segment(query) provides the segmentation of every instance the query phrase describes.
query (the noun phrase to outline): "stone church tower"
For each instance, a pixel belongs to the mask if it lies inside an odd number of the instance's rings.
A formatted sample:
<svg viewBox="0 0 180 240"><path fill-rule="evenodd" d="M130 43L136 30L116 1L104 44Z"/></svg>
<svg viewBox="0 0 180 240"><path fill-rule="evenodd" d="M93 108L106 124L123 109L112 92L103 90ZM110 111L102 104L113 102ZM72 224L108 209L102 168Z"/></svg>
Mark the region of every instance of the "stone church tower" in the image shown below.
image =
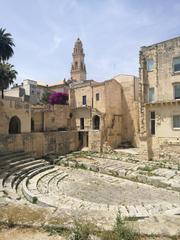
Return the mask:
<svg viewBox="0 0 180 240"><path fill-rule="evenodd" d="M73 56L73 60L71 70L71 79L74 81L85 81L86 79L86 67L84 61L84 57L85 55L83 51L83 48L81 40L78 38L75 43L75 44L72 56Z"/></svg>

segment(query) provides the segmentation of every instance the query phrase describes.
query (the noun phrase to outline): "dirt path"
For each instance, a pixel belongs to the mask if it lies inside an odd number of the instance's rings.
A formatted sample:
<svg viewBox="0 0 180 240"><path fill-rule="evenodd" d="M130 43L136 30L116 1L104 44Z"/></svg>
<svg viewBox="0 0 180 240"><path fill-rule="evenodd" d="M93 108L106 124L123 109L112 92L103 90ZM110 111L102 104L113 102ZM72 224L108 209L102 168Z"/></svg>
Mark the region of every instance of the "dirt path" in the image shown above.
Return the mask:
<svg viewBox="0 0 180 240"><path fill-rule="evenodd" d="M67 239L61 236L55 235L50 235L49 233L35 229L29 228L17 228L7 229L5 228L0 231L0 240L43 240L65 240Z"/></svg>

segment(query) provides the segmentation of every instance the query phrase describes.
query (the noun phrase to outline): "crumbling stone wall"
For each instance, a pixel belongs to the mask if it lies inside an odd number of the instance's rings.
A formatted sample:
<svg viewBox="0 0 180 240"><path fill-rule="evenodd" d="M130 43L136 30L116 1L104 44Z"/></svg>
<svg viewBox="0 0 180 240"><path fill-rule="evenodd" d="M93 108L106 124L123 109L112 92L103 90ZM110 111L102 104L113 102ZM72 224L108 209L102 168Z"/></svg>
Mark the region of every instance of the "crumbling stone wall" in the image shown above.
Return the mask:
<svg viewBox="0 0 180 240"><path fill-rule="evenodd" d="M32 133L14 134L10 135L4 134L0 134L0 151L18 151L22 150L22 151L34 153L35 157L40 157L51 153L64 154L69 152L78 150L79 144L78 136L78 132L76 131L64 131L60 132L46 132Z"/></svg>

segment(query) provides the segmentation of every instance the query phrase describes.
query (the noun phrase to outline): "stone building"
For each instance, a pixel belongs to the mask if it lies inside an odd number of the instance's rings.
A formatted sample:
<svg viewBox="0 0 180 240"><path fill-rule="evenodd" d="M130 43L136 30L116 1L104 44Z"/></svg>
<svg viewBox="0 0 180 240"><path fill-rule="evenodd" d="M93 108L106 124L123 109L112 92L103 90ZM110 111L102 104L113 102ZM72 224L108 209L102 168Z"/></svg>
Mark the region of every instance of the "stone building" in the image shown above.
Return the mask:
<svg viewBox="0 0 180 240"><path fill-rule="evenodd" d="M24 79L21 85L15 85L10 89L5 91L5 96L12 97L18 97L22 98L23 101L28 102L32 104L36 104L40 103L43 95L46 90L47 92L48 87L45 83L32 80L28 79Z"/></svg>
<svg viewBox="0 0 180 240"><path fill-rule="evenodd" d="M8 97L10 98L0 99L0 115L1 113L0 122L0 151L21 151L30 152L34 154L35 156L40 157L46 154L53 153L57 153L61 154L77 150L79 147L78 133L70 128L70 109L68 105L54 105L56 106L44 105L39 106L37 105L31 105L25 102L24 103L21 98Z"/></svg>
<svg viewBox="0 0 180 240"><path fill-rule="evenodd" d="M99 82L92 80L86 80L86 71L84 59L84 53L81 40L78 38L75 44L73 54L72 53L73 59L71 74L70 93L70 106L72 113L72 117L75 122L74 124L75 128L79 133L79 139L82 147L87 147L91 150L98 151L105 150L105 146L109 146L113 148L120 146L124 141L136 145L135 135L137 123L135 119L137 111L137 95L138 77L127 75L118 75L112 79L101 82Z"/></svg>
<svg viewBox="0 0 180 240"><path fill-rule="evenodd" d="M180 37L172 39L145 47L142 47L140 53L140 74L139 97L139 130L140 146L143 150L147 147L149 159L157 159L164 158L179 161L180 153Z"/></svg>
<svg viewBox="0 0 180 240"><path fill-rule="evenodd" d="M26 79L19 85L15 84L11 89L5 91L5 96L10 97L16 97L20 98L24 101L33 104L38 104L42 103L42 100L43 94L47 92L47 91L52 92L63 92L68 93L69 91L69 87L66 81L64 80L59 82L55 84L48 85L43 82L27 79Z"/></svg>

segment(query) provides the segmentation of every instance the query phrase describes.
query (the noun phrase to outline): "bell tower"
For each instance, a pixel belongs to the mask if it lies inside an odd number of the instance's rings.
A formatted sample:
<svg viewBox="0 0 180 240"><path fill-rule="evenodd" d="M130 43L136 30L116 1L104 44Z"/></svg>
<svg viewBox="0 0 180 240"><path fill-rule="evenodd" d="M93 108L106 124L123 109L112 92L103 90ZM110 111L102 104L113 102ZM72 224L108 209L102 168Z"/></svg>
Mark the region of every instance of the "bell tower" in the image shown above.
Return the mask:
<svg viewBox="0 0 180 240"><path fill-rule="evenodd" d="M83 48L81 40L78 38L75 43L74 48L72 55L73 56L73 60L71 68L71 79L74 81L85 81L86 79L86 67L84 61L84 57L85 55L83 51Z"/></svg>

